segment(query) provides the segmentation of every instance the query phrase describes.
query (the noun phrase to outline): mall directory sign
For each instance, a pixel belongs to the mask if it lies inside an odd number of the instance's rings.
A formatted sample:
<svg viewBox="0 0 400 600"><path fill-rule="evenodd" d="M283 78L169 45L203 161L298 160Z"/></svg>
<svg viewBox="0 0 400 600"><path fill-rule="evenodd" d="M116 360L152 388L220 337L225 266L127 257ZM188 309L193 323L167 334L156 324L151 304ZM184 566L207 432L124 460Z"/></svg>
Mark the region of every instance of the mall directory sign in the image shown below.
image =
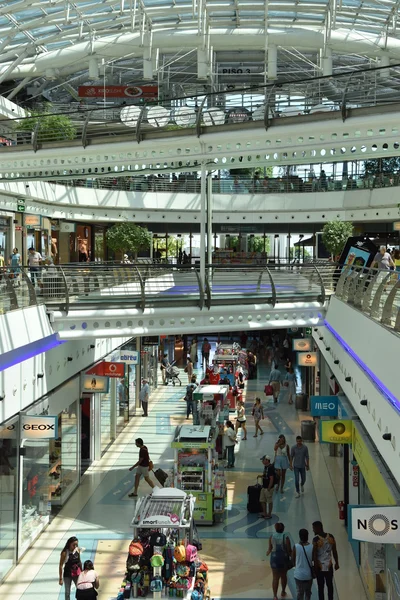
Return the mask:
<svg viewBox="0 0 400 600"><path fill-rule="evenodd" d="M319 426L319 438L320 442L325 443L348 444L352 443L352 420L321 420Z"/></svg>

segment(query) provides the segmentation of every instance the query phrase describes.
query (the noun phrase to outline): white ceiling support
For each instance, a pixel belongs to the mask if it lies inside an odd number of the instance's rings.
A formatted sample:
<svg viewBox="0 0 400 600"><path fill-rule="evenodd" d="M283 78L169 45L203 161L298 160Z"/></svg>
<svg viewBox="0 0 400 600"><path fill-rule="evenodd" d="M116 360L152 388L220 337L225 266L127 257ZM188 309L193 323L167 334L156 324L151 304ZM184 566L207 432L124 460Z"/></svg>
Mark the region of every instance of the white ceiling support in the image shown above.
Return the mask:
<svg viewBox="0 0 400 600"><path fill-rule="evenodd" d="M143 40L143 79L146 80L150 80L150 81L154 79L153 67L152 44L152 31L146 31Z"/></svg>
<svg viewBox="0 0 400 600"><path fill-rule="evenodd" d="M333 72L333 64L332 51L330 48L326 47L324 51L322 51L321 61L322 65L322 74L325 76L331 76Z"/></svg>
<svg viewBox="0 0 400 600"><path fill-rule="evenodd" d="M379 61L379 66L382 67L389 67L390 65L390 57L388 53L385 53L380 56ZM390 75L390 70L389 68L387 69L383 69L379 71L379 75L381 79L386 79L391 76Z"/></svg>
<svg viewBox="0 0 400 600"><path fill-rule="evenodd" d="M28 53L28 48L27 48L5 69L7 70L2 71L0 70L1 74L0 75L0 83L7 79L10 74L17 68L27 55Z"/></svg>
<svg viewBox="0 0 400 600"><path fill-rule="evenodd" d="M268 43L267 59L268 69L268 79L273 80L277 78L277 46L274 44Z"/></svg>
<svg viewBox="0 0 400 600"><path fill-rule="evenodd" d="M19 84L12 90L10 94L7 95L7 99L10 100L15 97L18 92L26 86L29 81L30 81L31 77L26 77L22 80L21 80Z"/></svg>
<svg viewBox="0 0 400 600"><path fill-rule="evenodd" d="M93 57L89 58L89 79L96 80L98 80L100 75L99 72L99 67L98 60L97 58L93 56Z"/></svg>

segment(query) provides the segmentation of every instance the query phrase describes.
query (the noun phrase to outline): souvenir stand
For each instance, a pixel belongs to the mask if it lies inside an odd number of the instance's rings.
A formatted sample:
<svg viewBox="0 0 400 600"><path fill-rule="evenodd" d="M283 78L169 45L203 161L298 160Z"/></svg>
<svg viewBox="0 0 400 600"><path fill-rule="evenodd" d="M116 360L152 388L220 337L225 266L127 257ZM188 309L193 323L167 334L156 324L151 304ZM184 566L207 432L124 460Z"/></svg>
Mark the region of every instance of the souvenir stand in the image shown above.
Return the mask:
<svg viewBox="0 0 400 600"><path fill-rule="evenodd" d="M200 420L200 425L206 425L215 427L218 422L223 422L225 414L228 407L228 401L229 385L201 385L193 391L193 401L197 403L197 410ZM229 415L229 410L227 414Z"/></svg>
<svg viewBox="0 0 400 600"><path fill-rule="evenodd" d="M138 500L131 524L133 531L133 539L129 547L129 552L126 565L127 571L117 598L142 597L157 598L166 597L178 597L190 600L194 589L201 591L201 598L207 598L207 567L199 558L197 552L200 543L196 538L197 531L193 520L195 501L194 496L176 488L155 488L151 494Z"/></svg>
<svg viewBox="0 0 400 600"><path fill-rule="evenodd" d="M219 428L206 425L194 426L185 425L178 427L173 441L171 445L174 450L174 486L194 495L196 499L194 514L197 524L210 525L223 518L225 510L226 486L224 472L216 470L216 453L215 449Z"/></svg>

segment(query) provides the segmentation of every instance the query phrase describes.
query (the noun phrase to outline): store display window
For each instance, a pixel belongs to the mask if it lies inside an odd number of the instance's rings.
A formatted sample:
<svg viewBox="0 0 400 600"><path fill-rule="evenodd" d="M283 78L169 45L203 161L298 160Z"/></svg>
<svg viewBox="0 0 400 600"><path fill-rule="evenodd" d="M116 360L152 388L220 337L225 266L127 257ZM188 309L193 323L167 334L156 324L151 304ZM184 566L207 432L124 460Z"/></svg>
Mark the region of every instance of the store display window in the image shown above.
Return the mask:
<svg viewBox="0 0 400 600"><path fill-rule="evenodd" d="M17 540L17 522L18 514L17 505L18 459L18 437L19 421L17 417L0 426L0 584L10 570L16 564Z"/></svg>
<svg viewBox="0 0 400 600"><path fill-rule="evenodd" d="M51 500L52 506L62 506L77 486L79 482L78 457L78 432L77 434L78 421L77 417L78 411L78 403L76 400L58 416L58 425L59 439L50 441L50 476L52 480L53 488L56 483L56 488L51 490Z"/></svg>
<svg viewBox="0 0 400 600"><path fill-rule="evenodd" d="M111 412L113 409L115 413L115 407L112 407L111 396L110 390L108 393L103 393L99 394L100 398L101 414L101 444L100 451L102 456L112 441L113 441L112 430L112 416Z"/></svg>

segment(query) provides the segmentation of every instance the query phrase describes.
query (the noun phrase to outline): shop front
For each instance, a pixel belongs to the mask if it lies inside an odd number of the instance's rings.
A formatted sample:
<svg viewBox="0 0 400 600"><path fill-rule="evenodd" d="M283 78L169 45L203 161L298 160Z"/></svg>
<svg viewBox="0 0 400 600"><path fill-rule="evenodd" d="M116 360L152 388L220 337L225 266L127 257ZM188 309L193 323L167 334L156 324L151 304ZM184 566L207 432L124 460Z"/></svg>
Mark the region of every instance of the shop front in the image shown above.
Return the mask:
<svg viewBox="0 0 400 600"><path fill-rule="evenodd" d="M11 246L12 244L12 236L11 221L11 217L7 216L0 216L0 267L1 265L1 258L5 259L3 260L6 265L12 250Z"/></svg>
<svg viewBox="0 0 400 600"><path fill-rule="evenodd" d="M15 566L17 558L18 504L18 479L19 473L18 466L19 460L18 456L19 422L19 417L15 417L0 425L0 584L11 569Z"/></svg>
<svg viewBox="0 0 400 600"><path fill-rule="evenodd" d="M52 225L50 219L37 215L24 214L23 219L24 229L23 234L23 238L25 241L23 249L23 263L26 264L29 250L33 248L42 255L43 258L49 257L53 255L52 246Z"/></svg>

